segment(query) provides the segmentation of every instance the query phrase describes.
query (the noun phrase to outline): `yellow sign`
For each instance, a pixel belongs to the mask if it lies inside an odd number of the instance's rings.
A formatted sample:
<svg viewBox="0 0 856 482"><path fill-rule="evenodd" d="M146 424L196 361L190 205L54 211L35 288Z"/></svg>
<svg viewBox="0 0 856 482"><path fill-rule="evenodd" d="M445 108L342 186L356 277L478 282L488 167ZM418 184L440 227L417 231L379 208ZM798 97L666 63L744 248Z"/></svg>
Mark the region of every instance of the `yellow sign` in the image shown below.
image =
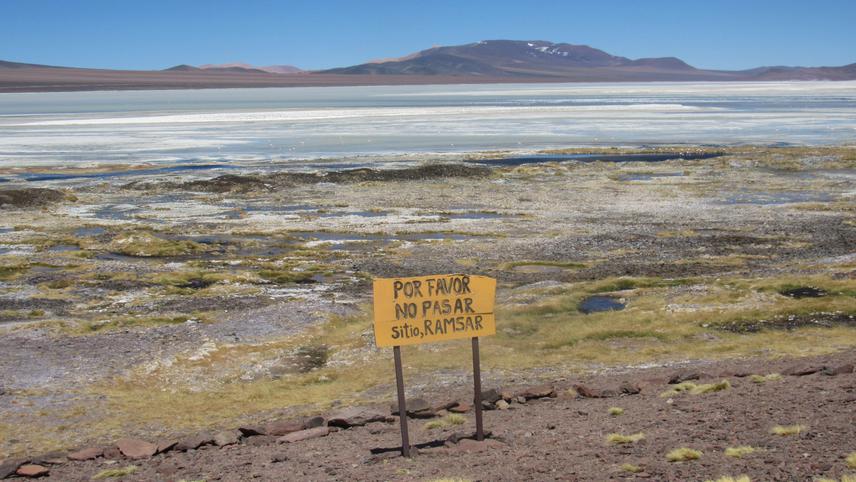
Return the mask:
<svg viewBox="0 0 856 482"><path fill-rule="evenodd" d="M374 328L376 344L380 347L408 345L491 335L496 332L494 310L496 280L488 277L458 274L402 278L374 279Z"/></svg>

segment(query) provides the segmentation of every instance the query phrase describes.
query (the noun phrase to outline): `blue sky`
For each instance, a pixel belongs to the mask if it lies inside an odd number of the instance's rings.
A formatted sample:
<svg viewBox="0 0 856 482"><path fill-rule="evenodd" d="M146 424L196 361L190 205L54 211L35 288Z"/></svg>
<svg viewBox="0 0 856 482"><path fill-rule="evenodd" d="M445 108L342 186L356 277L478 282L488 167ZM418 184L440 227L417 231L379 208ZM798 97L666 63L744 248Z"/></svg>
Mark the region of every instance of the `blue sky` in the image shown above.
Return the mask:
<svg viewBox="0 0 856 482"><path fill-rule="evenodd" d="M840 65L856 62L856 0L772 0L714 0L482 1L411 0L297 1L248 0L0 0L0 59L57 65L110 68L159 69L182 63L197 64L241 61L258 65L289 64L311 69L350 65L371 59L398 56L437 45L461 44L487 39L546 40L588 45L631 58L673 55L701 68L737 69L768 65Z"/></svg>

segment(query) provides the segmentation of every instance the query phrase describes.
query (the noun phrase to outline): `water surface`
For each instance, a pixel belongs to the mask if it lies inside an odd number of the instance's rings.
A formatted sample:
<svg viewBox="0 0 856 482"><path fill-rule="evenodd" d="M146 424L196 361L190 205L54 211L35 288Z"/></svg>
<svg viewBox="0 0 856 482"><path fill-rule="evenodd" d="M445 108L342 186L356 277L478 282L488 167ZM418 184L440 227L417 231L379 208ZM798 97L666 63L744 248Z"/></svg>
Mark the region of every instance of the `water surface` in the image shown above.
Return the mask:
<svg viewBox="0 0 856 482"><path fill-rule="evenodd" d="M856 82L708 83L451 85L340 87L36 93L0 94L0 166L166 163L202 163L263 164L272 161L346 157L333 163L339 168L373 164L368 155L435 152L439 153L492 150L529 150L574 146L609 146L675 144L716 144L821 145L851 143L856 135Z"/></svg>

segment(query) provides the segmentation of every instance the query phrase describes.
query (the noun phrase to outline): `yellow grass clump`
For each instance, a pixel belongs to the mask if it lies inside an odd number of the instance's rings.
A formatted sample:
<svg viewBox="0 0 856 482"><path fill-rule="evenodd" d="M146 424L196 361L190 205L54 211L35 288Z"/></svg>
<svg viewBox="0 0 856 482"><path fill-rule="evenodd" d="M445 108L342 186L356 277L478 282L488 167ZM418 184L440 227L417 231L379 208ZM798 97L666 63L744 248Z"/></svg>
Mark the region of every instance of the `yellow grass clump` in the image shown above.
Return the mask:
<svg viewBox="0 0 856 482"><path fill-rule="evenodd" d="M94 480L101 480L109 478L114 478L123 477L134 474L137 470L136 466L131 465L123 468L107 469L103 470L91 478Z"/></svg>
<svg viewBox="0 0 856 482"><path fill-rule="evenodd" d="M645 437L644 433L639 433L628 435L624 435L616 433L609 434L606 439L608 444L613 445L617 445L634 443L644 439Z"/></svg>
<svg viewBox="0 0 856 482"><path fill-rule="evenodd" d="M782 379L781 375L777 373L772 373L765 375L759 375L755 374L750 376L750 380L754 383L761 384L765 383L769 381L778 381Z"/></svg>
<svg viewBox="0 0 856 482"><path fill-rule="evenodd" d="M797 435L806 430L806 427L802 425L796 425L784 426L778 425L771 428L771 433L776 435L783 436Z"/></svg>
<svg viewBox="0 0 856 482"><path fill-rule="evenodd" d="M729 457L738 458L742 458L748 455L750 455L760 450L751 446L738 446L736 447L729 447L725 449L724 454Z"/></svg>
<svg viewBox="0 0 856 482"><path fill-rule="evenodd" d="M698 459L704 454L700 451L684 447L680 448L674 449L667 453L666 458L670 462L678 462L694 460Z"/></svg>
<svg viewBox="0 0 856 482"><path fill-rule="evenodd" d="M620 407L610 407L608 410L609 415L614 416L619 416L624 414L624 409Z"/></svg>

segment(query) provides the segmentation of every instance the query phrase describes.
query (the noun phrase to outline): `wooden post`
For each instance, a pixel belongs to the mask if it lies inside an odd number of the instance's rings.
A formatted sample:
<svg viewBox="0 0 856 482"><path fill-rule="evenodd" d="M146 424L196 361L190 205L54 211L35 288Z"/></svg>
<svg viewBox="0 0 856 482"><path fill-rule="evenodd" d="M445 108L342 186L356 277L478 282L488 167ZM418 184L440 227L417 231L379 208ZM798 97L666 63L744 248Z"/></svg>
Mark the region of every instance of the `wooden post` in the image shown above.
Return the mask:
<svg viewBox="0 0 856 482"><path fill-rule="evenodd" d="M402 362L401 359L401 351L400 346L394 346L394 360L396 376L398 403L398 408L400 421L402 444L402 456L410 458L410 449L408 429L406 403L404 387Z"/></svg>
<svg viewBox="0 0 856 482"><path fill-rule="evenodd" d="M481 385L479 346L479 341L478 337L473 337L472 340L473 362L474 384L474 400L476 420L476 440L481 441L484 439L482 412Z"/></svg>

